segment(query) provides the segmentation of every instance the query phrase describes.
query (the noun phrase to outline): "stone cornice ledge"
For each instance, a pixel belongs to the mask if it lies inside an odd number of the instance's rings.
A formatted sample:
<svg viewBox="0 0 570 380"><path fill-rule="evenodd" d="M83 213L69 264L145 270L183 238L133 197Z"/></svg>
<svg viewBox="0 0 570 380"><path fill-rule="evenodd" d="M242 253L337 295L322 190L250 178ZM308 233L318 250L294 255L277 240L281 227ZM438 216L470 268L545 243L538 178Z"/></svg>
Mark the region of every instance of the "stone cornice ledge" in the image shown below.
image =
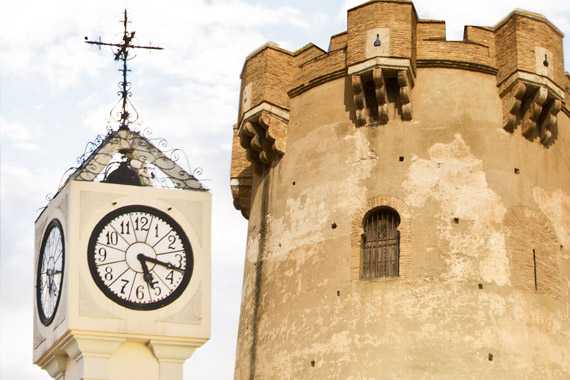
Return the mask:
<svg viewBox="0 0 570 380"><path fill-rule="evenodd" d="M258 114L260 114L264 111L268 112L282 119L286 122L290 121L289 120L289 110L280 107L267 102L264 102L243 113L241 117L239 123L238 132L239 134L243 126L246 121L251 119Z"/></svg>
<svg viewBox="0 0 570 380"><path fill-rule="evenodd" d="M411 63L410 59L406 58L375 57L359 63L353 65L348 68L348 75L359 74L363 72L367 71L375 67L380 67L389 69L392 68L396 70L406 70L409 82L412 88L414 86L415 72Z"/></svg>
<svg viewBox="0 0 570 380"><path fill-rule="evenodd" d="M416 64L418 68L429 68L433 67L438 68L449 68L456 69L479 72L492 75L496 75L498 73L498 69L495 67L471 62L463 61L450 60L430 59L417 59Z"/></svg>
<svg viewBox="0 0 570 380"><path fill-rule="evenodd" d="M532 73L519 70L510 75L507 79L498 84L499 89L499 93L501 97L504 92L509 90L517 81L521 81L546 86L559 100L564 101L565 97L564 90L555 83L550 78Z"/></svg>

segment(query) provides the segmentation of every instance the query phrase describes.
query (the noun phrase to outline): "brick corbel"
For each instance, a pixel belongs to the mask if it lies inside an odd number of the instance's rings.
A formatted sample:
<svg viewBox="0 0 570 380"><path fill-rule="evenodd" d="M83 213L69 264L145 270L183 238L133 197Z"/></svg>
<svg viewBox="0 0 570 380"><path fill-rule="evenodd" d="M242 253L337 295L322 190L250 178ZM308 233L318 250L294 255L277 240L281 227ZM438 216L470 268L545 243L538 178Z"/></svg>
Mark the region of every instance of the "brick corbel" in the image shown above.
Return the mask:
<svg viewBox="0 0 570 380"><path fill-rule="evenodd" d="M402 105L402 119L407 121L412 120L412 114L411 91L411 87L409 82L407 73L403 70L399 70L397 75L398 81L400 88L400 98Z"/></svg>
<svg viewBox="0 0 570 380"><path fill-rule="evenodd" d="M527 73L517 73L498 86L503 105L503 129L512 134L520 124L521 134L527 139L531 141L538 138L543 145L550 145L557 136L557 115L562 107L563 92L551 82L541 77Z"/></svg>
<svg viewBox="0 0 570 380"><path fill-rule="evenodd" d="M388 112L388 101L386 85L383 73L381 68L373 68L373 79L375 86L375 93L377 101L378 107L378 116L379 122L383 124L387 123L389 119Z"/></svg>
<svg viewBox="0 0 570 380"><path fill-rule="evenodd" d="M246 158L251 163L255 172L260 175L270 166L277 162L286 153L286 143L288 120L288 112L283 111L278 114L262 107L259 111L245 116L242 121L238 133L240 141L240 145L246 150Z"/></svg>
<svg viewBox="0 0 570 380"><path fill-rule="evenodd" d="M413 119L411 89L413 86L413 73L410 67L403 65L401 61L390 59L383 61L378 61L378 57L375 60L362 63L349 69L355 106L355 113L357 126L374 123L385 124L389 121L389 102L395 103L395 99L389 100L388 92L398 94L401 106L401 120L408 121ZM388 78L395 78L396 82L388 82ZM397 86L395 89L388 88L390 85Z"/></svg>
<svg viewBox="0 0 570 380"><path fill-rule="evenodd" d="M252 183L251 166L241 172L239 177L231 178L230 182L234 205L236 209L241 211L242 215L249 220L252 187Z"/></svg>
<svg viewBox="0 0 570 380"><path fill-rule="evenodd" d="M355 105L356 121L358 126L366 124L366 116L365 99L361 76L357 75L353 75L351 79L352 83L353 92L353 96Z"/></svg>

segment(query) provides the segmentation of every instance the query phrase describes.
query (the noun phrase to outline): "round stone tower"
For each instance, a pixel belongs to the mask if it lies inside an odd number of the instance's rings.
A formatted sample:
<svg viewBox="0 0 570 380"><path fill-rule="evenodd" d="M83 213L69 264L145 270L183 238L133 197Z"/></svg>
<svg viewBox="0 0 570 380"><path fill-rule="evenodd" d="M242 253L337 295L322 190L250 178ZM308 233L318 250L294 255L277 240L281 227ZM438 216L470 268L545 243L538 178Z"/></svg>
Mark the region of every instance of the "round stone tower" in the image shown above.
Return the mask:
<svg viewBox="0 0 570 380"><path fill-rule="evenodd" d="M348 31L332 36L328 52L310 44L292 53L269 43L247 57L243 70L238 123L235 127L231 180L235 206L249 221L235 379L486 379L570 379L570 110L570 76L564 72L562 33L542 15L516 10L494 27L466 26L463 41L445 41L445 22L419 19L411 0L373 0L348 11Z"/></svg>

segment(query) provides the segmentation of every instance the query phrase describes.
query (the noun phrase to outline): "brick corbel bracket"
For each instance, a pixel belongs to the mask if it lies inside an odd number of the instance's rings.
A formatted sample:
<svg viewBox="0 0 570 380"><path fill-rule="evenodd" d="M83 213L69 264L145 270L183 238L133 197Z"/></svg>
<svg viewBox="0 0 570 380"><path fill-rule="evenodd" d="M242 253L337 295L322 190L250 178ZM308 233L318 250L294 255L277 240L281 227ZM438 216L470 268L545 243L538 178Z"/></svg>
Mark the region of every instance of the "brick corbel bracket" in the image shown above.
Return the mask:
<svg viewBox="0 0 570 380"><path fill-rule="evenodd" d="M521 124L521 133L527 139L532 141L538 137L543 145L550 145L555 139L558 133L557 122L557 115L562 107L562 99L564 99L564 92L550 80L533 74L517 72L499 86L499 91L503 104L503 128L510 133L514 133L517 127Z"/></svg>
<svg viewBox="0 0 570 380"><path fill-rule="evenodd" d="M389 121L389 103L394 103L400 110L401 119L405 121L413 120L411 90L414 84L414 75L409 64L409 60L386 58L376 58L354 66L349 69L349 74L351 78L353 94L356 111L356 120L357 126L374 123L385 124Z"/></svg>
<svg viewBox="0 0 570 380"><path fill-rule="evenodd" d="M264 103L248 112L244 116L241 121L238 133L240 144L246 151L246 157L248 161L252 163L252 167L257 174L262 175L266 169L278 161L285 154L286 146L287 129L289 117L289 112Z"/></svg>

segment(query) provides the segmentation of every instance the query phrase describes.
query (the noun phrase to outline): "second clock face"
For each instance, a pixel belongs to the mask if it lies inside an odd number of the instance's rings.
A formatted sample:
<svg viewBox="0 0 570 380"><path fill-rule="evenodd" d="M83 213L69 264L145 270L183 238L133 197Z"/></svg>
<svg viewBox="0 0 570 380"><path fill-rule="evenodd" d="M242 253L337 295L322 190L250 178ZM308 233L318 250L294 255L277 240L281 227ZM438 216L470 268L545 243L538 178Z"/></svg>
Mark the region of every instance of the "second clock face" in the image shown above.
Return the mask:
<svg viewBox="0 0 570 380"><path fill-rule="evenodd" d="M145 206L128 206L116 210L110 213L99 222L93 231L89 242L88 253L88 261L92 277L100 289L111 299L119 304L132 309L143 310L152 310L168 305L179 297L189 283L193 270L193 252L187 236L177 222L168 215L156 209Z"/></svg>

